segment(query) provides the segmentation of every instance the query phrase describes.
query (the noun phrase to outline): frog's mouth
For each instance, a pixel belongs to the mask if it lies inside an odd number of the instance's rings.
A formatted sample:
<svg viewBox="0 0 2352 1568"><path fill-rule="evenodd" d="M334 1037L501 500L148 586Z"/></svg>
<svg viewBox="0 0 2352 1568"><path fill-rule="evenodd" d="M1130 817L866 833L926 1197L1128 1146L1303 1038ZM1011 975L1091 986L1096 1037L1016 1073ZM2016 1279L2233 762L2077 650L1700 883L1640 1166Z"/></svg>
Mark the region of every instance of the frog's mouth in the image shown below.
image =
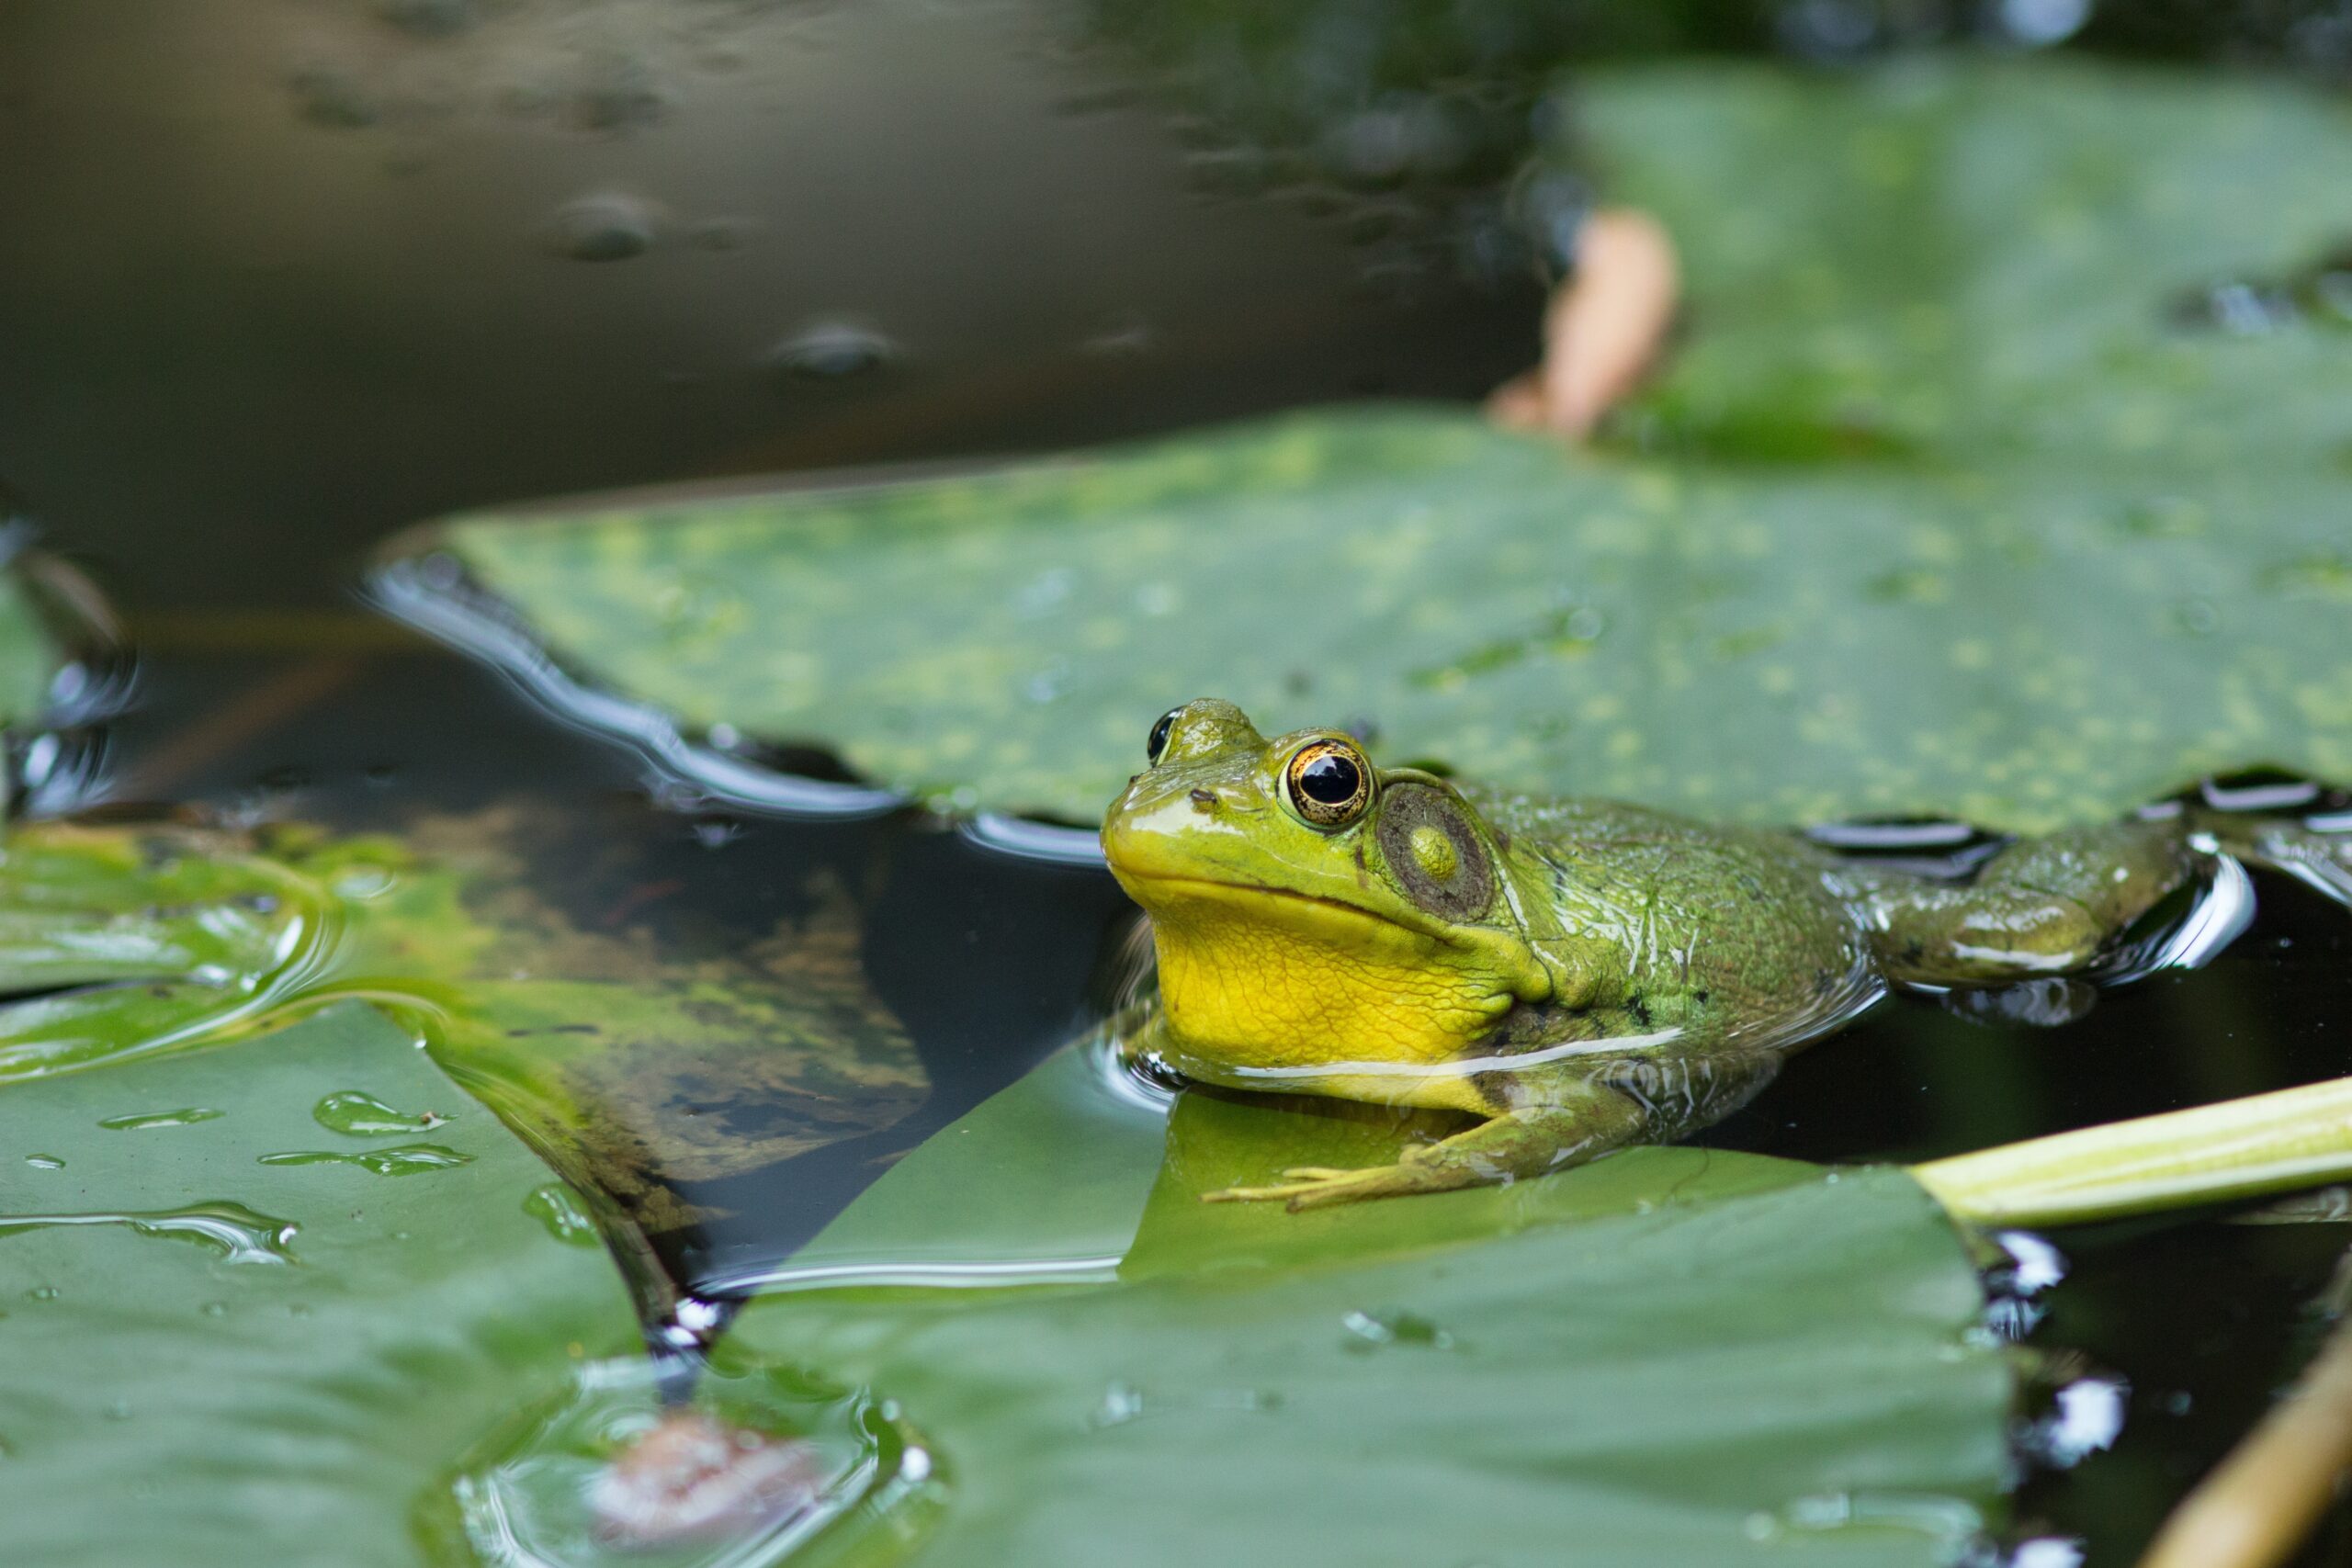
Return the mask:
<svg viewBox="0 0 2352 1568"><path fill-rule="evenodd" d="M1145 872L1124 868L1113 862L1114 874L1145 909L1157 915L1170 905L1192 901L1247 907L1261 899L1295 906L1303 922L1359 923L1433 941L1444 941L1452 932L1439 924L1413 921L1339 898L1281 886L1188 874Z"/></svg>

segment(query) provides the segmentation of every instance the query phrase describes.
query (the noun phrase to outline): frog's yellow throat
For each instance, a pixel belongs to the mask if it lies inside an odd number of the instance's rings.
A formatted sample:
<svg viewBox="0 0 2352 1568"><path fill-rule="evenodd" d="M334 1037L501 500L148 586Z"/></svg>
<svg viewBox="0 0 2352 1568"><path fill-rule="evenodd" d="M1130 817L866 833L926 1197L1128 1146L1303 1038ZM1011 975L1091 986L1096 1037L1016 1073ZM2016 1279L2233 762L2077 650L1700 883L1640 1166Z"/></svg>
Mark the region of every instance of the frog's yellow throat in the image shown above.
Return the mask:
<svg viewBox="0 0 2352 1568"><path fill-rule="evenodd" d="M1185 877L1122 875L1152 916L1167 1032L1182 1071L1234 1087L1305 1090L1361 1100L1490 1112L1492 1108L1467 1079L1444 1068L1487 1037L1517 1001L1540 999L1549 992L1549 978L1525 943L1490 927L1425 932L1348 904L1285 890ZM1430 1069L1424 1073L1348 1074L1351 1062ZM1331 1074L1298 1074L1326 1065Z"/></svg>

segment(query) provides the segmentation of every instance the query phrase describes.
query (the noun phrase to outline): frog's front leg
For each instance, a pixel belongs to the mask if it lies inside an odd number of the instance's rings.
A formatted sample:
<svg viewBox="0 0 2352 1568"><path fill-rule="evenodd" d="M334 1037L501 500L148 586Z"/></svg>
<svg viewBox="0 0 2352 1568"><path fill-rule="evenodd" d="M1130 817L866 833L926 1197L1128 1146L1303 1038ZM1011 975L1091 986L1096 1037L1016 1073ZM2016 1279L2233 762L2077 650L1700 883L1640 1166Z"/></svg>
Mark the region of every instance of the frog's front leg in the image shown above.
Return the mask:
<svg viewBox="0 0 2352 1568"><path fill-rule="evenodd" d="M1842 873L1862 892L1871 917L1871 940L1883 973L1895 981L1940 985L1997 983L2078 970L2092 963L2104 946L2189 876L2194 856L2178 819L2155 819L2072 830L2016 843L1987 862L1971 883L1957 886L1857 865Z"/></svg>
<svg viewBox="0 0 2352 1568"><path fill-rule="evenodd" d="M1281 1182L1262 1186L1235 1187L1203 1194L1204 1201L1283 1201L1292 1213L1364 1200L1502 1184L1564 1169L1642 1139L1649 1114L1635 1100L1606 1085L1589 1082L1554 1101L1510 1111L1455 1136L1408 1150L1395 1165L1355 1169L1300 1166L1283 1170Z"/></svg>

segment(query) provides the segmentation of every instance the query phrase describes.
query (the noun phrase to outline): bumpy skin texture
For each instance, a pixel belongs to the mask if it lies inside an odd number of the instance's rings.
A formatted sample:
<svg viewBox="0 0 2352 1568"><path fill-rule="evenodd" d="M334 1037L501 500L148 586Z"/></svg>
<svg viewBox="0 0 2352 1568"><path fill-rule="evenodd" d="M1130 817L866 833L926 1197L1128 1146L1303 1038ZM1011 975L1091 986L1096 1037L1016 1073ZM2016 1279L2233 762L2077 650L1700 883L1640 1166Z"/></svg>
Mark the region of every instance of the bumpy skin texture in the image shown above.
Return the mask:
<svg viewBox="0 0 2352 1568"><path fill-rule="evenodd" d="M1232 705L1205 699L1176 710L1156 734L1152 766L1131 783L1106 817L1102 840L1114 874L1153 918L1163 1010L1152 1048L1190 1077L1231 1087L1455 1109L1487 1118L1481 1125L1374 1170L1292 1169L1280 1182L1213 1196L1286 1199L1294 1208L1513 1179L1561 1168L1629 1143L1673 1138L1729 1113L1764 1086L1785 1055L1860 1016L1893 982L1994 984L2078 969L2195 868L2178 818L2074 831L2011 846L1963 886L1839 859L1794 835L1705 826L1633 806L1495 795L1408 769L1376 772L1343 734L1306 730L1267 741ZM1335 752L1362 773L1361 795L1336 807L1302 795L1296 772L1309 758Z"/></svg>

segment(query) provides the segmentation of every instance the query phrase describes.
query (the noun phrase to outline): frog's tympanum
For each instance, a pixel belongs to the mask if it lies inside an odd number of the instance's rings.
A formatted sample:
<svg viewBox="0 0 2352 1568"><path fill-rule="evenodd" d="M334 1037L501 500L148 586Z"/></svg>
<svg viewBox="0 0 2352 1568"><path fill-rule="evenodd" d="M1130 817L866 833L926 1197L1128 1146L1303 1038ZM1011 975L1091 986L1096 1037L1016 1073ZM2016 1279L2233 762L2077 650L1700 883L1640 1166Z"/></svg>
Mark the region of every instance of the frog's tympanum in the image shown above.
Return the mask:
<svg viewBox="0 0 2352 1568"><path fill-rule="evenodd" d="M2195 874L2199 855L2179 813L2064 832L2008 846L1960 883L1838 856L1795 834L1707 826L1628 805L1491 794L1411 768L1377 769L1346 733L1311 729L1268 741L1231 703L1204 699L1165 715L1149 736L1149 763L1111 807L1102 836L1112 871L1152 919L1163 1010L1148 1046L1182 1074L1215 1085L1469 1111L1481 1123L1381 1168L1286 1170L1282 1183L1213 1196L1288 1199L1293 1208L1511 1180L1560 1169L1630 1143L1669 1139L1728 1114L1760 1089L1788 1053L1856 1018L1893 985L1989 986L2084 969L2155 902Z"/></svg>

